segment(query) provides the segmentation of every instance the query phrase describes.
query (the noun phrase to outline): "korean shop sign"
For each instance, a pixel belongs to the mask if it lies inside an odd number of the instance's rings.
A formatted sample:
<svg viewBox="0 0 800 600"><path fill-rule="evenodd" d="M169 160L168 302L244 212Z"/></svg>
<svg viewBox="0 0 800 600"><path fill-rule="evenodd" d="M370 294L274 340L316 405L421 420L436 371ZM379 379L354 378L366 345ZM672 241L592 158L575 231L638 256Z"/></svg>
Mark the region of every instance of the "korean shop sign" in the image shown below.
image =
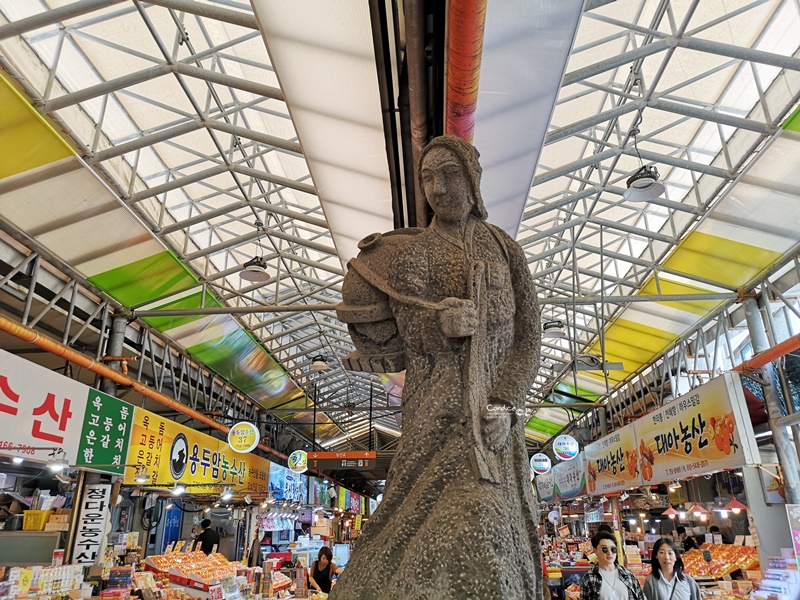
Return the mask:
<svg viewBox="0 0 800 600"><path fill-rule="evenodd" d="M133 419L134 407L125 402L96 390L90 388L77 458L76 465L122 474L126 460Z"/></svg>
<svg viewBox="0 0 800 600"><path fill-rule="evenodd" d="M760 460L738 373L726 373L697 388L633 423L639 443L640 464L644 483L653 484L723 469L758 463Z"/></svg>
<svg viewBox="0 0 800 600"><path fill-rule="evenodd" d="M585 477L583 454L580 453L572 460L560 463L552 469L555 487L555 496L559 499L570 499L585 494L585 486L586 482Z"/></svg>
<svg viewBox="0 0 800 600"><path fill-rule="evenodd" d="M540 475L536 475L535 482L537 493L541 502L548 502L553 500L556 498L555 493L555 481L552 469L550 472Z"/></svg>
<svg viewBox="0 0 800 600"><path fill-rule="evenodd" d="M637 447L637 439L632 424L617 429L611 434L584 447L584 459L586 467L587 492L591 495L599 495L610 492L620 491L642 485L642 481L639 465L639 453Z"/></svg>
<svg viewBox="0 0 800 600"><path fill-rule="evenodd" d="M111 488L111 484L88 484L78 507L80 511L75 536L72 562L76 564L94 564L102 554L106 546L105 531L106 523L109 519Z"/></svg>
<svg viewBox="0 0 800 600"><path fill-rule="evenodd" d="M134 414L127 464L133 465L144 464L153 484L171 485L174 481L190 485L229 486L235 489L245 489L256 492L268 491L270 462L266 459L250 454L244 455L234 452L224 441L194 430L151 412L137 408ZM125 469L124 483L134 484L135 466Z"/></svg>
<svg viewBox="0 0 800 600"><path fill-rule="evenodd" d="M260 439L260 432L257 426L248 422L238 422L228 431L228 444L232 450L238 453L248 453L258 446Z"/></svg>
<svg viewBox="0 0 800 600"><path fill-rule="evenodd" d="M62 447L70 464L76 463L84 418L86 399L91 388L5 351L0 350L0 449L14 447ZM10 453L42 460L48 459L48 451L23 450Z"/></svg>

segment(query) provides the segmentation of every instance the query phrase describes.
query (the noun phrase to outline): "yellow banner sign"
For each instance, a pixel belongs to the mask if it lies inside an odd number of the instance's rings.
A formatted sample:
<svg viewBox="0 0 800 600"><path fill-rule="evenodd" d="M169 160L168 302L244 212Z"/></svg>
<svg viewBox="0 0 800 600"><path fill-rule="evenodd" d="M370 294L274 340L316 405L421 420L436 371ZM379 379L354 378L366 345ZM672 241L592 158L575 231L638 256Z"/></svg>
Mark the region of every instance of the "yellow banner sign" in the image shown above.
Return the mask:
<svg viewBox="0 0 800 600"><path fill-rule="evenodd" d="M587 483L587 489L590 495L599 495L611 492L616 492L642 485L636 438L633 425L628 425L618 429L611 434L585 447L584 452L584 458L586 463Z"/></svg>
<svg viewBox="0 0 800 600"><path fill-rule="evenodd" d="M169 486L177 482L190 486L230 486L235 490L255 492L268 492L270 461L251 454L240 454L233 451L226 442L198 432L143 409L136 408L129 447L127 464L144 465L151 478L150 484ZM135 467L126 467L124 484L134 484Z"/></svg>
<svg viewBox="0 0 800 600"><path fill-rule="evenodd" d="M729 373L716 378L669 403L635 422L636 437L639 441L639 450L644 484L654 484L711 472L716 470L760 462L751 423L746 411L746 404L738 374Z"/></svg>

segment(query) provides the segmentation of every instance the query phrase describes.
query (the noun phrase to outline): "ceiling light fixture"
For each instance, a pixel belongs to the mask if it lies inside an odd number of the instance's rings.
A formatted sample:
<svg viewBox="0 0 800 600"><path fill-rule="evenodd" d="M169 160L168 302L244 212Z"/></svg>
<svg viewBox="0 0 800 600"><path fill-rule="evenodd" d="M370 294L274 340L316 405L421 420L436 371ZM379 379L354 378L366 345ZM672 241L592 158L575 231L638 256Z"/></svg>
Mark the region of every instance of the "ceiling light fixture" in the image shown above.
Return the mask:
<svg viewBox="0 0 800 600"><path fill-rule="evenodd" d="M258 254L243 264L240 273L240 278L252 282L264 282L269 280L270 276L267 270L267 264L264 255L264 251L261 241L264 225L259 219L254 223L257 230L257 237L256 242L259 250Z"/></svg>
<svg viewBox="0 0 800 600"><path fill-rule="evenodd" d="M725 510L729 510L735 514L739 514L743 510L748 510L748 506L740 502L734 497L725 507Z"/></svg>
<svg viewBox="0 0 800 600"><path fill-rule="evenodd" d="M20 464L24 462L24 458L19 456L14 456L12 459L13 463L18 464Z"/></svg>
<svg viewBox="0 0 800 600"><path fill-rule="evenodd" d="M172 501L171 500L165 505L166 510L170 510L174 505Z"/></svg>
<svg viewBox="0 0 800 600"><path fill-rule="evenodd" d="M328 370L329 366L326 361L324 356L318 355L313 357L312 362L310 368L315 371L319 371Z"/></svg>
<svg viewBox="0 0 800 600"><path fill-rule="evenodd" d="M663 516L668 516L669 518L674 520L680 513L670 505L669 504L669 508L662 513Z"/></svg>
<svg viewBox="0 0 800 600"><path fill-rule="evenodd" d="M563 339L568 337L564 323L559 320L550 320L544 322L542 326L542 338Z"/></svg>
<svg viewBox="0 0 800 600"><path fill-rule="evenodd" d="M701 506L696 501L692 507L691 506L691 511L695 517L701 517L706 516L710 513Z"/></svg>
<svg viewBox="0 0 800 600"><path fill-rule="evenodd" d="M53 452L53 458L47 464L48 469L54 472L59 472L69 467L69 464L66 458L65 454L63 450L58 450Z"/></svg>
<svg viewBox="0 0 800 600"><path fill-rule="evenodd" d="M640 112L637 122L632 128L629 133L633 140L634 149L638 158L640 163L640 167L632 176L627 179L626 184L627 189L623 194L623 198L631 202L648 202L654 200L664 194L665 190L665 186L659 179L659 173L657 168L653 165L644 165L640 154L638 150L637 140L637 136L640 132L637 125L641 123L642 118Z"/></svg>
<svg viewBox="0 0 800 600"><path fill-rule="evenodd" d="M178 483L177 482L170 493L174 496L179 496L185 493L186 491L186 486L182 484Z"/></svg>
<svg viewBox="0 0 800 600"><path fill-rule="evenodd" d="M223 501L228 501L232 499L234 494L233 493L230 488L225 488L220 495L220 499Z"/></svg>

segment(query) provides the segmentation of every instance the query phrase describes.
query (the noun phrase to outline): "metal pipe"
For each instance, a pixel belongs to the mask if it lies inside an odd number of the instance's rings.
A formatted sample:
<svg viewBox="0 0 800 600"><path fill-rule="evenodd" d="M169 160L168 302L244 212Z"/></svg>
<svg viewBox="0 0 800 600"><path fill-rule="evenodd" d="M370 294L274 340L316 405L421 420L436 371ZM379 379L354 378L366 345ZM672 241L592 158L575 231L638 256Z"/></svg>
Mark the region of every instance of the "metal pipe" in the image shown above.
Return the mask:
<svg viewBox="0 0 800 600"><path fill-rule="evenodd" d="M116 315L113 320L106 353L110 357L121 357L123 353L124 349L125 334L127 326L127 318ZM108 378L105 378L102 387L102 391L112 396L116 396L118 391L117 383ZM127 371L120 368L120 362L116 361L108 367L118 372Z"/></svg>
<svg viewBox="0 0 800 600"><path fill-rule="evenodd" d="M794 351L800 349L800 333L772 347L757 353L750 359L732 368L732 370L739 372L750 370L758 369L770 363L775 361L789 353Z"/></svg>
<svg viewBox="0 0 800 600"><path fill-rule="evenodd" d="M250 29L258 30L258 25L255 16L246 12L232 10L208 4L203 4L190 0L147 0L148 3L170 9L236 25Z"/></svg>
<svg viewBox="0 0 800 600"><path fill-rule="evenodd" d="M707 301L719 301L719 302L738 299L739 295L735 293L709 293L707 294L679 294L671 295L667 294L624 296L589 296L570 298L566 297L560 298L541 298L538 302L542 305L569 305L576 304L580 305L602 303L659 302Z"/></svg>
<svg viewBox="0 0 800 600"><path fill-rule="evenodd" d="M193 309L155 310L134 311L137 318L164 316L182 316L228 314L246 314L276 312L303 312L334 311L339 304L330 303L332 304L313 304L257 306L235 307L212 307Z"/></svg>
<svg viewBox="0 0 800 600"><path fill-rule="evenodd" d="M230 428L183 404L178 401L155 390L105 365L34 330L0 316L0 330L63 358L68 361L87 369L122 386L129 387L140 394L207 426L227 434ZM263 444L259 444L258 449L286 461L287 456Z"/></svg>
<svg viewBox="0 0 800 600"><path fill-rule="evenodd" d="M459 137L471 143L473 138L478 95L479 81L486 13L487 0L451 0L448 7L446 109L446 119L445 132Z"/></svg>
<svg viewBox="0 0 800 600"><path fill-rule="evenodd" d="M427 64L425 50L426 21L423 0L407 0L403 3L406 33L406 53L411 139L413 181L405 183L410 188L413 184L416 211L415 223L409 224L418 227L425 227L428 223L427 215L428 211L419 183L418 171L420 155L428 140L427 103Z"/></svg>
<svg viewBox="0 0 800 600"><path fill-rule="evenodd" d="M795 504L800 503L800 473L798 469L797 458L784 424L780 422L783 418L778 389L778 382L771 367L764 366L759 369L762 380L766 383L762 387L769 418L770 427L773 433L773 440L778 458L784 473L784 485L788 503ZM754 298L745 298L744 303L746 321L754 351L758 353L765 352L770 348L764 325L757 302ZM791 417L800 417L799 415L791 415Z"/></svg>
<svg viewBox="0 0 800 600"><path fill-rule="evenodd" d="M82 0L59 8L46 10L38 14L10 23L0 26L0 41L16 35L21 35L25 33L70 19L123 2L124 0Z"/></svg>

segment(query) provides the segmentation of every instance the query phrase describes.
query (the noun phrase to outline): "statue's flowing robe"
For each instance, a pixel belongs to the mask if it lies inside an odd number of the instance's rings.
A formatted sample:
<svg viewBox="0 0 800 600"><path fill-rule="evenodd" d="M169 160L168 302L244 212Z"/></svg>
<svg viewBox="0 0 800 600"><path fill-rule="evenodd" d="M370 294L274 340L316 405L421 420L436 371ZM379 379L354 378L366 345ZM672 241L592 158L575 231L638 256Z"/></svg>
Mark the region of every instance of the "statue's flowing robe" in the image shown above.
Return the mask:
<svg viewBox="0 0 800 600"><path fill-rule="evenodd" d="M537 536L538 519L532 493L524 438L525 408L524 398L538 364L539 342L539 317L532 280L521 248L504 232L471 216L463 239L450 239L435 222L392 253L383 276L396 297L389 293L389 303L403 343L407 371L403 397L403 423L401 439L389 472L383 501L358 540L353 555L331 596L335 600L444 598L537 599L542 595L541 562ZM438 311L401 300L411 297L434 303L450 298L470 299L475 292L469 278L482 273L480 330L471 338L448 338L441 331ZM508 412L512 424L510 437L496 450L486 449L477 420L498 409ZM473 458L477 446L490 455L491 478L482 477Z"/></svg>

